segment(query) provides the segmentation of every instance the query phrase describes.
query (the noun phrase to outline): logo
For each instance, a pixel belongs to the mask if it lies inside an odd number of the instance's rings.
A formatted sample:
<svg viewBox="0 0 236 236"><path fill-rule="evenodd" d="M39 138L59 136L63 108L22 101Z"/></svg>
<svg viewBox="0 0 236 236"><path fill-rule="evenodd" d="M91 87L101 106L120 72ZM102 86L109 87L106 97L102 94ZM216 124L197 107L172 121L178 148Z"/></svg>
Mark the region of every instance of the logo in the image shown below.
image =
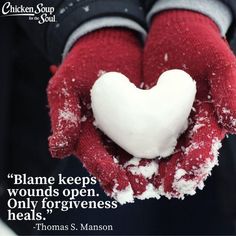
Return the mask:
<svg viewBox="0 0 236 236"><path fill-rule="evenodd" d="M7 2L3 4L1 11L2 13L2 17L20 16L29 18L29 20L37 21L39 24L43 24L47 22L56 22L55 15L53 14L55 10L54 7L44 6L44 4L42 3L37 4L36 7L26 6L21 5L17 6L18 5L13 5L9 2Z"/></svg>

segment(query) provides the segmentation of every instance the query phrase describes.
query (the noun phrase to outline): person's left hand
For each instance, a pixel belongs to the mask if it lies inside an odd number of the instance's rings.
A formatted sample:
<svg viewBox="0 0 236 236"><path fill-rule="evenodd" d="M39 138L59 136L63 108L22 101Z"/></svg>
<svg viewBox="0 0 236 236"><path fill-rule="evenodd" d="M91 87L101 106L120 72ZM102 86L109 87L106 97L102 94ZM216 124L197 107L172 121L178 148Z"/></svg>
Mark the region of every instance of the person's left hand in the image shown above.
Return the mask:
<svg viewBox="0 0 236 236"><path fill-rule="evenodd" d="M183 198L185 194L194 194L197 187L201 189L204 185L203 182L210 174L212 169L218 162L218 151L221 146L221 141L224 137L227 131L231 133L236 133L236 60L226 41L221 36L219 30L213 21L209 18L199 13L181 10L172 10L159 13L153 19L145 47L143 64L145 85L150 88L155 85L160 74L167 70L174 69L181 69L190 74L197 84L197 92L195 105L189 120L190 122L188 130L180 137L174 155L158 161L158 173L154 175L150 182L154 183L158 193L167 197Z"/></svg>

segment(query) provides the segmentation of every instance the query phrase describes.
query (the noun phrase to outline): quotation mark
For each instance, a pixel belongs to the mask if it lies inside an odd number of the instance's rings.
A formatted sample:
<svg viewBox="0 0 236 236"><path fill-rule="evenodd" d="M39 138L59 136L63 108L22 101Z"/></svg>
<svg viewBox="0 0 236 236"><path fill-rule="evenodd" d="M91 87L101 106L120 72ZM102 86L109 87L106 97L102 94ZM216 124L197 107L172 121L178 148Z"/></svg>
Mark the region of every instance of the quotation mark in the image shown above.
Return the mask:
<svg viewBox="0 0 236 236"><path fill-rule="evenodd" d="M9 174L8 173L7 178L14 178L14 174Z"/></svg>
<svg viewBox="0 0 236 236"><path fill-rule="evenodd" d="M47 209L47 214L52 214L52 209Z"/></svg>

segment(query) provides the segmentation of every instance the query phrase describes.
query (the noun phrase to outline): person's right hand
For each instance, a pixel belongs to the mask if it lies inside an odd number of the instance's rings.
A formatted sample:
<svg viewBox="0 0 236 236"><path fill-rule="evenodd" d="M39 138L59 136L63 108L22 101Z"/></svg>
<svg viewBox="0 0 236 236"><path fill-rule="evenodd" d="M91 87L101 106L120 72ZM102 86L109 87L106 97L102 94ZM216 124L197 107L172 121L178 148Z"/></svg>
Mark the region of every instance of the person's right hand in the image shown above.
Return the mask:
<svg viewBox="0 0 236 236"><path fill-rule="evenodd" d="M78 40L59 67L50 81L47 91L50 110L51 124L53 133L49 138L49 146L52 156L61 158L69 155L73 153L80 159L86 169L99 180L106 192L117 199L120 190L128 189L136 195L140 194L146 189L147 181L142 175L133 175L124 169L121 163L117 163L113 157L114 153L109 153L101 137L100 133L93 125L93 119L90 102L90 91L94 83L100 75L104 72L114 71L123 73L138 87L141 82L141 64L142 50L141 43L135 33L128 29L116 28L109 28L96 31L84 36ZM126 160L130 158L122 154L122 158ZM114 144L110 144L111 149L116 149Z"/></svg>

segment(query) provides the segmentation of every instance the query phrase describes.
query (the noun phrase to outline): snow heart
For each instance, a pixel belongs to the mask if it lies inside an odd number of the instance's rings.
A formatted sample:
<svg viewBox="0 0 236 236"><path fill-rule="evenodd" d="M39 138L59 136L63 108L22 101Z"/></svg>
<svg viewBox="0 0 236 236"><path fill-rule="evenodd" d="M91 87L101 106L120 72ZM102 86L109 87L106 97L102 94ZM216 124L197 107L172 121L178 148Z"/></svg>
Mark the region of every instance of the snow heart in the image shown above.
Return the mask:
<svg viewBox="0 0 236 236"><path fill-rule="evenodd" d="M92 110L94 114L96 126L101 130L116 143L129 153L136 157L151 159L159 156L166 157L172 154L177 143L178 136L186 130L188 123L188 118L195 98L196 90L196 82L184 71L175 69L164 72L160 77L156 85L152 88L148 90L143 90L138 88L133 84L123 74L115 72L104 73L95 83L92 88L91 93Z"/></svg>

